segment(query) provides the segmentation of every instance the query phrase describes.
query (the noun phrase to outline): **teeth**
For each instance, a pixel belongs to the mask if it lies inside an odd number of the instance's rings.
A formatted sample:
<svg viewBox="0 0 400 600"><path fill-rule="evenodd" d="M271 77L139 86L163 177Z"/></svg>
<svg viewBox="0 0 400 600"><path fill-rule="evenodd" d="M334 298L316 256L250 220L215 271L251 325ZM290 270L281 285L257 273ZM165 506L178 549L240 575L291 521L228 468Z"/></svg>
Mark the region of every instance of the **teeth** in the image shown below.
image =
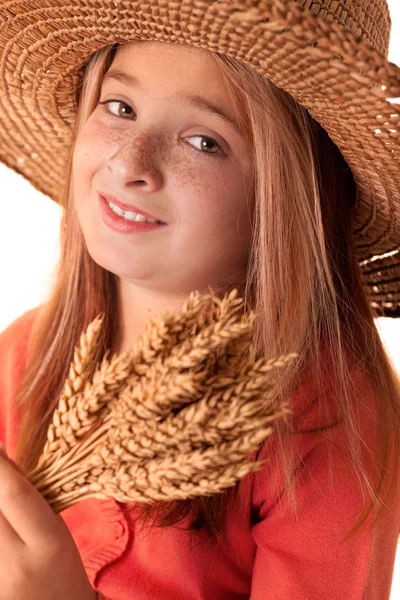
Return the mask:
<svg viewBox="0 0 400 600"><path fill-rule="evenodd" d="M117 214L127 220L138 222L146 222L155 223L159 222L156 219L148 218L143 215L136 213L128 211L124 211L115 205L109 202L110 208Z"/></svg>

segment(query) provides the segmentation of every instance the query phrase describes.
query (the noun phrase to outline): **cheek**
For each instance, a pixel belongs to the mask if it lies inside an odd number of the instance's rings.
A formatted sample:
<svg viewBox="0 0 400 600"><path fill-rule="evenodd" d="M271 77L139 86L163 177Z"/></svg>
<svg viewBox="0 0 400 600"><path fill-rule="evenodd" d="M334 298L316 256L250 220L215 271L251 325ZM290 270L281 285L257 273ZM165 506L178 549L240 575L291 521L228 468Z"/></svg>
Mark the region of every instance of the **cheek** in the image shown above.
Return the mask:
<svg viewBox="0 0 400 600"><path fill-rule="evenodd" d="M92 127L88 121L81 131L76 141L72 159L72 181L74 205L79 220L84 231L87 223L91 221L93 217L92 211L93 206L90 200L93 189L93 181L96 174L100 169L105 159L103 155L105 146L101 141L102 136L99 133L99 128Z"/></svg>
<svg viewBox="0 0 400 600"><path fill-rule="evenodd" d="M250 228L247 215L245 182L241 172L230 163L226 167L216 166L211 166L207 168L192 167L181 170L180 174L176 173L176 182L180 182L182 187L177 187L174 195L179 216L180 234L177 240L181 250L189 248L207 246L211 252L223 252L234 244L248 243Z"/></svg>
<svg viewBox="0 0 400 600"><path fill-rule="evenodd" d="M210 159L210 165L205 164L202 168L197 166L185 169L181 169L181 173L177 177L186 193L181 193L183 214L189 218L195 216L198 222L208 223L209 228L214 230L223 224L227 227L236 226L237 220L245 205L245 195L246 191L244 179L240 170L233 162L227 160L224 164L216 159Z"/></svg>
<svg viewBox="0 0 400 600"><path fill-rule="evenodd" d="M94 127L85 127L80 133L76 141L73 156L73 167L75 175L79 180L84 174L89 173L97 168L101 164L104 159L106 146L104 142L103 137Z"/></svg>
<svg viewBox="0 0 400 600"><path fill-rule="evenodd" d="M206 158L189 155L184 158L177 156L175 160L171 161L171 175L174 181L174 186L185 195L196 200L195 205L200 209L206 208L207 204L211 207L218 209L219 204L214 202L207 202L207 198L216 197L222 194L229 193L228 190L235 185L235 174L231 163L222 159L214 158Z"/></svg>

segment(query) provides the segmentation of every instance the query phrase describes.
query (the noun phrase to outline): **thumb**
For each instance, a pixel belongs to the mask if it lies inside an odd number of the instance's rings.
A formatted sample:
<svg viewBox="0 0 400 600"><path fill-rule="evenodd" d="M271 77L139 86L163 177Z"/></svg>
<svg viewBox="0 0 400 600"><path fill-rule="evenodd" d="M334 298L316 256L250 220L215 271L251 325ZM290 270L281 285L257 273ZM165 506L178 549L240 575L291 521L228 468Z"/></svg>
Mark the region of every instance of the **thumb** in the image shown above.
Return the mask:
<svg viewBox="0 0 400 600"><path fill-rule="evenodd" d="M2 443L0 441L0 454L4 456L13 466L23 477L26 477L26 473L9 457L8 456L6 451Z"/></svg>

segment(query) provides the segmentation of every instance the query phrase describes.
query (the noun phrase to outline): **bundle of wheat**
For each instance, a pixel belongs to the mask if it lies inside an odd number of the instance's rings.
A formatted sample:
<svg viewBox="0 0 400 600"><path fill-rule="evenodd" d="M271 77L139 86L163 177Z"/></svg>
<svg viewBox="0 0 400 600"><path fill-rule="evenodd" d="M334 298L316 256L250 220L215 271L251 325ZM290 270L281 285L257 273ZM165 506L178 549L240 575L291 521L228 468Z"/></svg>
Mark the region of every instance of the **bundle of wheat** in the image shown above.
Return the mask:
<svg viewBox="0 0 400 600"><path fill-rule="evenodd" d="M284 366L298 355L293 353L270 360L257 359L251 342L256 315L252 312L238 316L243 303L235 289L221 299L212 294L191 293L181 310L175 313L165 312L147 323L145 333L128 352L108 358L108 351L89 381L89 376L99 337L103 316L99 315L82 335L48 432L46 444L37 465L28 477L57 513L83 499L112 497L120 502L174 500L218 493L231 486L248 473L261 469L265 461L249 462L248 457L273 431L275 422L291 413L286 403L277 406L267 401L266 394L271 388L269 381L271 371Z"/></svg>

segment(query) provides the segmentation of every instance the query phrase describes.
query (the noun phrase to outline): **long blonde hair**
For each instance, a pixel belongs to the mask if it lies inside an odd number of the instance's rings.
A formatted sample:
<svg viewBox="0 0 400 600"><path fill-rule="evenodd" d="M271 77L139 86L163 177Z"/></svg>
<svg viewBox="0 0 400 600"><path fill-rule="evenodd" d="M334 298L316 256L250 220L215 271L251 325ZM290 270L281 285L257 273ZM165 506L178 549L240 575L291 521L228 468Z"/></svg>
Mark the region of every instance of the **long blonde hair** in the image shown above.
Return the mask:
<svg viewBox="0 0 400 600"><path fill-rule="evenodd" d="M246 138L253 152L254 170L251 192L246 200L251 208L253 231L246 282L237 282L245 300L245 307L259 313L253 338L257 351L269 357L297 351L299 359L275 375L274 402L292 396L306 377L312 377L317 394L327 384L323 374L326 364L321 357L321 343L329 348L331 376L335 384L335 400L346 427L348 446L355 477L367 500L358 520L345 539L356 535L372 512L377 526L395 489L399 460L400 386L398 377L382 343L374 321L374 315L364 293L352 235L353 211L357 191L352 173L342 155L327 134L304 107L245 64L232 58L211 53L219 68ZM112 347L118 327L116 276L96 264L88 253L81 230L73 215L71 187L73 143L67 169L67 183L62 195L65 231L61 238L61 254L49 300L40 307L30 344L28 362L17 400L25 407L16 462L27 471L35 466L46 439L46 433L81 332L101 311L105 315L96 361L100 361L107 349ZM188 530L193 531L203 527L216 538L221 537L229 499L237 492L238 485L228 493L183 501L134 507L146 523L152 520L152 526L174 525L190 513L192 521ZM347 358L351 354L356 364L363 364L374 385L379 416L379 446L375 456L379 468L376 480L372 482L361 457L361 438L353 407L357 398ZM73 140L98 102L102 78L112 63L118 45L114 44L95 53L86 66L82 88L76 90L79 105ZM290 423L281 423L276 429L280 458L284 467L288 492L296 509L290 446ZM395 468L387 469L392 456Z"/></svg>

